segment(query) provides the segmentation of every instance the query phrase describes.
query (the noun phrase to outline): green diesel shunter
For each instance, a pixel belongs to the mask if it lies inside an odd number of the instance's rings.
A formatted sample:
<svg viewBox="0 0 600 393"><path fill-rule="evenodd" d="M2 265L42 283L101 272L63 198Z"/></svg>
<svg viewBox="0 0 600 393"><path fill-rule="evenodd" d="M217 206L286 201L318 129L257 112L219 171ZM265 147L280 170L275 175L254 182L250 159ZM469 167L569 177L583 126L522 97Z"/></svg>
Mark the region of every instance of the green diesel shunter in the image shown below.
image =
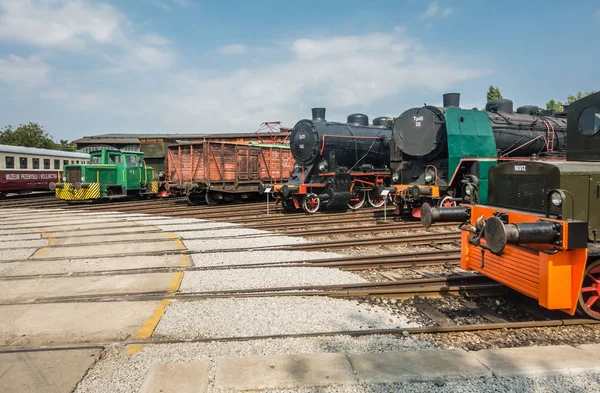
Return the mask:
<svg viewBox="0 0 600 393"><path fill-rule="evenodd" d="M90 153L90 164L84 165L65 165L59 183L50 183L50 188L55 190L56 197L66 201L90 201L95 200L150 195L155 195L158 191L158 181L154 179L153 168L145 165L144 158L144 153L140 152L103 150Z"/></svg>

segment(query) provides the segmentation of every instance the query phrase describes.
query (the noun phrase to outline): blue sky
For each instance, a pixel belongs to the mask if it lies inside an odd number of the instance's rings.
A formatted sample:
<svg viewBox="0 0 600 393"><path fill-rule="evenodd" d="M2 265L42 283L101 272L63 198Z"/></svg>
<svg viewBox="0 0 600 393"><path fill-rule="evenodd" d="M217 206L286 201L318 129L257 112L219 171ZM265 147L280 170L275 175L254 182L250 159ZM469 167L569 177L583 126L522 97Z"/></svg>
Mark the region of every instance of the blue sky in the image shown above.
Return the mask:
<svg viewBox="0 0 600 393"><path fill-rule="evenodd" d="M328 120L344 120L349 113L360 112L373 116L397 116L409 107L441 103L442 93L460 91L463 107L483 107L488 85L498 85L506 98L511 98L517 106L528 104L544 105L549 98L564 99L574 92L600 89L598 38L600 31L600 3L596 1L506 1L493 3L479 0L389 1L300 1L114 0L0 0L0 126L39 121L53 137L73 140L82 136L113 132L170 132L177 133L253 132L262 121L281 121L288 126L309 115L311 106L326 106Z"/></svg>

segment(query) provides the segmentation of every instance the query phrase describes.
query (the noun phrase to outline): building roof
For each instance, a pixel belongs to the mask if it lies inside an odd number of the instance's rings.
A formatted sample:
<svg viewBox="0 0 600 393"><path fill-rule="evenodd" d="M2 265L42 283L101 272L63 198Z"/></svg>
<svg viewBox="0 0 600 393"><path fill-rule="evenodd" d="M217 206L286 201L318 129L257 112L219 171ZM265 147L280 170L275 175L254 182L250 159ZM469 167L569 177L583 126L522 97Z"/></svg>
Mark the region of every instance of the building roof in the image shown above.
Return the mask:
<svg viewBox="0 0 600 393"><path fill-rule="evenodd" d="M108 143L129 144L140 143L140 139L167 139L178 140L211 138L220 138L224 139L229 138L245 138L256 137L257 133L251 132L253 133L234 133L212 134L180 134L176 133L168 134L139 134L117 133L113 133L90 136L86 136L73 142L78 144L101 143ZM289 134L286 132L281 132L275 134ZM269 135L266 133L259 133L259 135Z"/></svg>
<svg viewBox="0 0 600 393"><path fill-rule="evenodd" d="M89 154L88 154L47 149L35 148L18 146L6 145L0 145L0 152L5 153L23 154L40 155L59 157L77 158L81 158L85 159L89 158Z"/></svg>

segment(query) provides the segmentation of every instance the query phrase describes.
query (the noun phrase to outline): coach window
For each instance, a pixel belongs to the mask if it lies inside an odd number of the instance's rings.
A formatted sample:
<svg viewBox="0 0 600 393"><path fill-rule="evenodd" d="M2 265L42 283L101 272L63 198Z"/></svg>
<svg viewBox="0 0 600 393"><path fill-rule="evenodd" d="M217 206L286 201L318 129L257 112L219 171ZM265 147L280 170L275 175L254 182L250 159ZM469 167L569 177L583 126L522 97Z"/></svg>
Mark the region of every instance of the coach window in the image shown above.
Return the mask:
<svg viewBox="0 0 600 393"><path fill-rule="evenodd" d="M45 170L51 169L50 160L51 159L44 159L44 169L47 169Z"/></svg>
<svg viewBox="0 0 600 393"><path fill-rule="evenodd" d="M60 169L60 160L56 159L54 161L54 169Z"/></svg>
<svg viewBox="0 0 600 393"><path fill-rule="evenodd" d="M6 156L5 159L6 169L14 169L14 157L10 156Z"/></svg>
<svg viewBox="0 0 600 393"><path fill-rule="evenodd" d="M40 159L38 158L33 158L32 161L33 165L33 169L39 169L40 167Z"/></svg>
<svg viewBox="0 0 600 393"><path fill-rule="evenodd" d="M28 161L27 157L20 157L19 159L20 169L27 169L28 165Z"/></svg>
<svg viewBox="0 0 600 393"><path fill-rule="evenodd" d="M63 166L70 164L69 163L69 161L67 160L63 160Z"/></svg>

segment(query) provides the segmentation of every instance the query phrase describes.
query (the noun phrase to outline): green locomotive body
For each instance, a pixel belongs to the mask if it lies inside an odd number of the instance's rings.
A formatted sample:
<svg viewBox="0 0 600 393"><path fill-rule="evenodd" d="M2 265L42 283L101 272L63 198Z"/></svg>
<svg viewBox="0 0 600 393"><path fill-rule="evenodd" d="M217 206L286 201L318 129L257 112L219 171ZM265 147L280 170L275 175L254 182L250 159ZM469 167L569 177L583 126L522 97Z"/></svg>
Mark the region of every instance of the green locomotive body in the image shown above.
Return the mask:
<svg viewBox="0 0 600 393"><path fill-rule="evenodd" d="M144 158L144 153L140 152L102 150L90 153L90 164L84 165L66 165L62 172L60 182L51 184L50 188L55 190L56 197L67 201L88 201L109 198L117 198L146 195L155 195L158 191L158 181L154 180L154 169L145 165Z"/></svg>

